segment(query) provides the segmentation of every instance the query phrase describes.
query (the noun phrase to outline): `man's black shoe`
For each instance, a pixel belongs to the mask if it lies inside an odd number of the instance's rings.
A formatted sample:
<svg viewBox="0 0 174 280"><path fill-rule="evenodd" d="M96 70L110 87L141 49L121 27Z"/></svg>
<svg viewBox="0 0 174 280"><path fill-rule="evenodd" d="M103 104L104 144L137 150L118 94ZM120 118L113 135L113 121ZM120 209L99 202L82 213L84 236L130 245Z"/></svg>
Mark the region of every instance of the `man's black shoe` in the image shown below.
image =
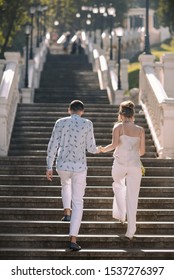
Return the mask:
<svg viewBox="0 0 174 280"><path fill-rule="evenodd" d="M78 251L81 250L81 246L80 246L76 243L71 242L69 246L69 250L70 249L74 251Z"/></svg>
<svg viewBox="0 0 174 280"><path fill-rule="evenodd" d="M63 221L70 221L71 220L71 216L70 215L66 215L60 220Z"/></svg>

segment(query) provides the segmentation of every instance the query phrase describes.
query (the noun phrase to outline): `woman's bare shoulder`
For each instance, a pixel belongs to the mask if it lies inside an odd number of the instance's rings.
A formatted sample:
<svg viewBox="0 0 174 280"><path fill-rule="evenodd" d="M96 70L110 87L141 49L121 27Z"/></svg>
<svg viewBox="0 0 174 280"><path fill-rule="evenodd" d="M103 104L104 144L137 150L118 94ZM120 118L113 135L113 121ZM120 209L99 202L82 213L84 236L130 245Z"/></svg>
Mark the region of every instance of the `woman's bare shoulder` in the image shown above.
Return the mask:
<svg viewBox="0 0 174 280"><path fill-rule="evenodd" d="M142 126L136 125L136 127L140 132L141 134L144 133L144 128Z"/></svg>
<svg viewBox="0 0 174 280"><path fill-rule="evenodd" d="M122 122L116 122L114 125L113 129L117 129L121 127L122 127Z"/></svg>

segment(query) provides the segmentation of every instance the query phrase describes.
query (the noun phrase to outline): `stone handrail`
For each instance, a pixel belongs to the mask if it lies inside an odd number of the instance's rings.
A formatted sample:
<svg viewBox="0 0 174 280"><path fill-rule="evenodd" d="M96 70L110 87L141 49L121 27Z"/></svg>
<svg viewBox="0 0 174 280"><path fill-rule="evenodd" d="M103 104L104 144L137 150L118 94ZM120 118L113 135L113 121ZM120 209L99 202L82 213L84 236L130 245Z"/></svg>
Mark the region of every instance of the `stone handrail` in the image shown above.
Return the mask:
<svg viewBox="0 0 174 280"><path fill-rule="evenodd" d="M128 88L128 65L129 61L126 59L121 59L120 64L121 62L121 73L120 73L122 85L122 89L120 91L118 88L118 66L116 61L114 60L108 60L107 56L103 50L96 44L94 44L90 41L88 41L87 48L87 52L89 59L89 60L92 64L93 68L93 71L98 73L99 82L101 90L102 89L106 89L107 91L110 104L116 104L118 105L123 101L124 97L124 92L129 89Z"/></svg>
<svg viewBox="0 0 174 280"><path fill-rule="evenodd" d="M8 153L8 149L10 141L11 135L12 130L15 116L18 102L19 102L18 80L18 62L17 60L15 61L7 61L5 69L2 78L0 86L0 132L1 130L0 137L0 155L5 157ZM18 55L17 53L18 58L20 57L19 53Z"/></svg>
<svg viewBox="0 0 174 280"><path fill-rule="evenodd" d="M43 69L43 66L45 62L49 43L48 39L44 39L41 43L39 48L36 48L35 53L33 60L29 60L28 77L28 88L25 88L24 85L24 77L25 71L23 66L22 69L21 74L22 76L22 85L21 89L22 93L22 103L32 103L34 99L34 90L39 87L40 81L40 76Z"/></svg>
<svg viewBox="0 0 174 280"><path fill-rule="evenodd" d="M39 86L40 79L40 75L46 58L48 42L47 40L44 40L36 51L34 59L29 61L28 78L29 82L28 84L28 88L24 88L25 66L22 61L21 57L19 53L10 52L6 52L5 55L6 60L0 61L0 78L1 82L0 87L0 149L0 156L7 156L10 142L11 134L16 113L17 105L19 102L26 103L32 103L34 96L34 89Z"/></svg>
<svg viewBox="0 0 174 280"><path fill-rule="evenodd" d="M141 63L140 78L140 103L146 116L147 121L156 147L159 158L174 158L174 136L172 132L174 127L174 98L168 96L162 84L156 75L155 65L154 60L154 56L150 55L140 55L139 59Z"/></svg>

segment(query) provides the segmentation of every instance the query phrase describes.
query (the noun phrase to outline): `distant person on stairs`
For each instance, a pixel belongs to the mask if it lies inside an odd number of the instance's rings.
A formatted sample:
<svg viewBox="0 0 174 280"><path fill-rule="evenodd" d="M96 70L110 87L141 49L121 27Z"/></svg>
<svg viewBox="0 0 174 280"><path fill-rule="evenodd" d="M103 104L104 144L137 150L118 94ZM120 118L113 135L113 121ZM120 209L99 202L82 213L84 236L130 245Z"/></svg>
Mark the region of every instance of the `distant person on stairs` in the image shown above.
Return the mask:
<svg viewBox="0 0 174 280"><path fill-rule="evenodd" d="M93 125L91 121L82 117L84 110L84 105L80 100L75 100L70 103L68 111L70 116L62 118L56 121L48 146L47 153L47 170L46 174L49 181L51 181L53 176L52 167L57 154L56 169L61 181L62 189L62 199L64 210L64 216L61 221L70 221L70 230L69 234L70 238L70 243L69 248L75 251L82 249L76 242L77 236L78 235L81 223L83 211L83 197L85 193L87 169L86 156L86 150L89 152L94 154L99 152L100 148L96 146L93 130Z"/></svg>
<svg viewBox="0 0 174 280"><path fill-rule="evenodd" d="M112 176L114 181L113 186L114 197L113 202L113 218L117 219L124 224L127 215L127 232L123 238L131 240L136 232L136 217L138 202L139 193L141 180L142 176L140 156L144 155L145 151L145 135L144 128L135 124L134 121L134 114L135 106L133 102L129 101L125 101L120 104L118 119L118 122L114 125L113 130L112 139L112 143L100 149L104 153L115 149L113 156L114 156L114 160L112 168Z"/></svg>

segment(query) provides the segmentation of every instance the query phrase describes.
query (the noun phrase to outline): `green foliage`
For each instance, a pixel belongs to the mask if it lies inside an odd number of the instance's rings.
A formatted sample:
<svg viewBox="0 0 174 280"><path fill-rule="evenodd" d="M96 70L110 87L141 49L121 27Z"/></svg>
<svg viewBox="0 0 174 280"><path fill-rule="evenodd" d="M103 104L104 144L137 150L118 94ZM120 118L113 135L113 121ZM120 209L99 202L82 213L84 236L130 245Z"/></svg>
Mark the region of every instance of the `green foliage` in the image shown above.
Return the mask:
<svg viewBox="0 0 174 280"><path fill-rule="evenodd" d="M17 42L19 42L20 49L23 41L23 45L25 45L23 33L23 27L26 22L31 20L30 19L29 9L33 4L37 5L39 4L48 6L48 9L46 13L47 17L47 27L51 32L54 28L54 21L59 20L58 33L69 31L73 31L77 28L85 27L86 25L87 12L82 11L81 8L83 6L89 6L93 7L95 3L99 6L103 3L107 8L111 1L105 0L98 0L94 1L90 0L0 0L0 53L2 57L4 52L4 51L10 48L17 49ZM116 18L115 25L119 23L123 23L125 14L127 11L127 0L111 0L112 3L116 10ZM81 23L77 22L76 15L77 11L81 13L81 17L80 19ZM36 27L36 21L35 24Z"/></svg>
<svg viewBox="0 0 174 280"><path fill-rule="evenodd" d="M139 86L139 74L140 64L138 60L138 57L136 57L136 58L133 62L129 64L128 71L129 89L137 87L136 88L140 87ZM151 49L151 53L155 56L155 58L157 61L160 60L161 56L168 52L170 52L174 53L174 39L167 39L166 41L161 44L159 44L155 46Z"/></svg>
<svg viewBox="0 0 174 280"><path fill-rule="evenodd" d="M158 12L159 20L160 24L164 26L169 26L171 31L174 30L174 1L172 0L159 0L159 4L157 12Z"/></svg>
<svg viewBox="0 0 174 280"><path fill-rule="evenodd" d="M11 47L13 39L17 32L21 30L23 25L27 20L27 8L28 10L30 3L31 5L31 1L25 0L1 0L0 5L0 52L3 57L3 54L7 47Z"/></svg>
<svg viewBox="0 0 174 280"><path fill-rule="evenodd" d="M135 88L139 88L139 64L138 66L133 69L135 70L130 71L128 75L128 76L129 89Z"/></svg>

